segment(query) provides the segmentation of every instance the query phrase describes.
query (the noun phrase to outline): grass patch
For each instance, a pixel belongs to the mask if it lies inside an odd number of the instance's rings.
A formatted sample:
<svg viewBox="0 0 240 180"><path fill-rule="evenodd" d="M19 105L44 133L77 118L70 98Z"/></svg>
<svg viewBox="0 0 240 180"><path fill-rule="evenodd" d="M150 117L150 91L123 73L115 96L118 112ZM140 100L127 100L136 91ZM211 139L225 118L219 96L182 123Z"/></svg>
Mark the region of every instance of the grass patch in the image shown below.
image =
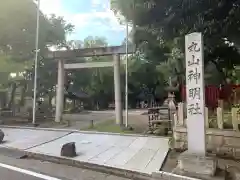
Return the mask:
<svg viewBox="0 0 240 180"><path fill-rule="evenodd" d="M126 133L128 134L137 133L133 131L135 130L128 130L123 127L123 128L118 125L115 124L115 120L107 120L109 121L105 121L100 123L93 124L95 125L93 127L89 127L82 130L91 131L105 132L116 133L124 133L122 134Z"/></svg>

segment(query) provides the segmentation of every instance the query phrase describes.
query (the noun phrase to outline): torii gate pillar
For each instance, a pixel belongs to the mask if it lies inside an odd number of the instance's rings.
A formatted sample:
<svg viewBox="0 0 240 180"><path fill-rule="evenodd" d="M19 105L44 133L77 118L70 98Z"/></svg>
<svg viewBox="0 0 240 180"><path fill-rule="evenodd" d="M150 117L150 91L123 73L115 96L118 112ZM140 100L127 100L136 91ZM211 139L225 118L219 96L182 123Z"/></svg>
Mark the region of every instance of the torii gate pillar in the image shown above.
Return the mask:
<svg viewBox="0 0 240 180"><path fill-rule="evenodd" d="M64 68L64 60L58 60L58 80L56 90L56 107L55 122L61 122L62 118L64 102L64 77L65 73Z"/></svg>
<svg viewBox="0 0 240 180"><path fill-rule="evenodd" d="M116 124L121 125L123 125L123 119L122 104L121 91L120 74L120 56L121 55L117 54L113 56L114 66L114 78L115 100L115 108L116 120Z"/></svg>

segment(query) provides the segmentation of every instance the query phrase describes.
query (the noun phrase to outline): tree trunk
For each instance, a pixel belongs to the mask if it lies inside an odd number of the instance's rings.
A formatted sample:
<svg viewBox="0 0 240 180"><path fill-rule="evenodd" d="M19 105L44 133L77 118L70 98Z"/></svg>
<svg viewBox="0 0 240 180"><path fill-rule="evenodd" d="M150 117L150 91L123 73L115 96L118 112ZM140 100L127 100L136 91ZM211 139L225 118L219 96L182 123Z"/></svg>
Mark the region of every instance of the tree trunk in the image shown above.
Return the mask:
<svg viewBox="0 0 240 180"><path fill-rule="evenodd" d="M63 110L65 110L66 106L66 102L67 98L64 96L63 106Z"/></svg>
<svg viewBox="0 0 240 180"><path fill-rule="evenodd" d="M76 100L74 98L73 103L72 109L75 109L76 107Z"/></svg>
<svg viewBox="0 0 240 180"><path fill-rule="evenodd" d="M17 86L15 82L11 84L13 85L10 86L12 86L11 90L11 94L10 99L8 104L8 108L11 109L13 107L15 96Z"/></svg>
<svg viewBox="0 0 240 180"><path fill-rule="evenodd" d="M25 99L27 87L27 83L24 83L22 89L21 93L20 106L24 106L25 104Z"/></svg>
<svg viewBox="0 0 240 180"><path fill-rule="evenodd" d="M50 108L52 108L52 101L53 97L51 93L49 93L48 103Z"/></svg>
<svg viewBox="0 0 240 180"><path fill-rule="evenodd" d="M223 84L228 84L226 78L227 80L227 76L226 75L220 66L213 60L211 62L213 63L220 74L221 74L222 78Z"/></svg>

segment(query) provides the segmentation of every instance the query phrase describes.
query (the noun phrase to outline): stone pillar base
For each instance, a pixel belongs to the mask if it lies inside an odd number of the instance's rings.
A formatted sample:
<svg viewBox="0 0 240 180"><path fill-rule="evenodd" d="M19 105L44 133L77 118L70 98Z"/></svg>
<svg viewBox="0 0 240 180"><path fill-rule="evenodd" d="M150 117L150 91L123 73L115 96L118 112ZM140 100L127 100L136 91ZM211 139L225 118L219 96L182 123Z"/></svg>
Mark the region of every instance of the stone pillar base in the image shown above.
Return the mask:
<svg viewBox="0 0 240 180"><path fill-rule="evenodd" d="M187 151L180 155L178 163L178 168L179 170L187 173L201 175L205 176L209 176L213 177L215 175L217 167L217 161L215 157L209 157L201 155L190 153Z"/></svg>

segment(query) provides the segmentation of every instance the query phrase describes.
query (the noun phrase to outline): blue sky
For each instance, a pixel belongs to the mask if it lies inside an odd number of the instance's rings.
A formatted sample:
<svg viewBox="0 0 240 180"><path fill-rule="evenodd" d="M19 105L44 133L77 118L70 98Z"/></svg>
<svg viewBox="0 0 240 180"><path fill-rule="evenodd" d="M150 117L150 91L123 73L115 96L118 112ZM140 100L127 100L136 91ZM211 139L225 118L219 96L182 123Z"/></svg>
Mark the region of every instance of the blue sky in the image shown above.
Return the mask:
<svg viewBox="0 0 240 180"><path fill-rule="evenodd" d="M101 36L105 37L110 45L120 45L123 41L126 36L125 25L120 25L120 24L114 14L110 9L110 0L41 0L41 9L43 13L48 15L53 13L60 16L64 16L65 20L75 25L75 32L68 37L69 40L75 39L76 40L82 40L89 36Z"/></svg>

